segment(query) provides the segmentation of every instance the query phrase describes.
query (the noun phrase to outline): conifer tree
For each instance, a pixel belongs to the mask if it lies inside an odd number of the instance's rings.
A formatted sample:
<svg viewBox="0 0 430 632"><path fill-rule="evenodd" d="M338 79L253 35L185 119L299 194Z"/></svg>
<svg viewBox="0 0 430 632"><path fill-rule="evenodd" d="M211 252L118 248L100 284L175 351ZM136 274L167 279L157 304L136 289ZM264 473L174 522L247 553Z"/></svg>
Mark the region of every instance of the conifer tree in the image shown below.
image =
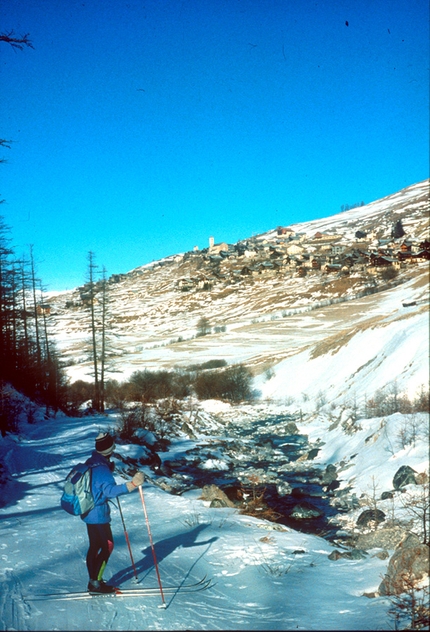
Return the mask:
<svg viewBox="0 0 430 632"><path fill-rule="evenodd" d="M399 239L403 237L406 234L403 227L401 218L394 224L392 231L392 237L395 239Z"/></svg>

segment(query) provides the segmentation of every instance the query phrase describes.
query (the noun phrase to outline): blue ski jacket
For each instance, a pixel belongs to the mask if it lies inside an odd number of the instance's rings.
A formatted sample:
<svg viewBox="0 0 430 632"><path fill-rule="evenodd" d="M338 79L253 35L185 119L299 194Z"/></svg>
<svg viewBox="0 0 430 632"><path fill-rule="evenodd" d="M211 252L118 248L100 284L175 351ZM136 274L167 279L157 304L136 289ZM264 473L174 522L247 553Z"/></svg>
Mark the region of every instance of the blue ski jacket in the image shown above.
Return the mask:
<svg viewBox="0 0 430 632"><path fill-rule="evenodd" d="M128 491L126 483L117 485L110 469L108 459L94 450L91 457L85 462L91 466L92 476L92 491L95 504L94 508L80 518L87 524L101 524L110 523L110 509L108 500L127 493Z"/></svg>

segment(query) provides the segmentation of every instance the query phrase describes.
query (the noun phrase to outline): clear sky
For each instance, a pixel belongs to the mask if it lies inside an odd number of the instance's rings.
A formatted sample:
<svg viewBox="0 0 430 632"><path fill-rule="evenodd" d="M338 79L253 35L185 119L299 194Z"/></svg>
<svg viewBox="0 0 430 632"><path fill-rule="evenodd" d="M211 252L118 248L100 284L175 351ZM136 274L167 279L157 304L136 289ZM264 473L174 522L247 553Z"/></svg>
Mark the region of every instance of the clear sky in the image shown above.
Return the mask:
<svg viewBox="0 0 430 632"><path fill-rule="evenodd" d="M48 290L70 289L86 281L88 251L93 251L99 267L105 266L108 275L126 271L169 255L207 246L210 238L231 243L271 229L340 212L341 205L373 201L429 177L429 14L426 0L2 0L0 33L29 34L34 49L16 50L0 41L0 138L14 141L0 153L8 162L0 166L0 194L6 201L0 208L18 256L33 244L38 273Z"/></svg>

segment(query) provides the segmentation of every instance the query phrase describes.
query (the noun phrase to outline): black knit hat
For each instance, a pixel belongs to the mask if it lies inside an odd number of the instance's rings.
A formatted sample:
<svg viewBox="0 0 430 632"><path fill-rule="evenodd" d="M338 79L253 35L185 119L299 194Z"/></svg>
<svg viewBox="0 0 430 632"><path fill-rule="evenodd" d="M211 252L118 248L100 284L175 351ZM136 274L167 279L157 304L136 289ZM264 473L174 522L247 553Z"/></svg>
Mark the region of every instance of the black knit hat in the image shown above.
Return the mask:
<svg viewBox="0 0 430 632"><path fill-rule="evenodd" d="M116 446L115 445L113 437L107 433L100 433L96 438L95 443L95 447L96 451L104 456L109 456L114 450Z"/></svg>

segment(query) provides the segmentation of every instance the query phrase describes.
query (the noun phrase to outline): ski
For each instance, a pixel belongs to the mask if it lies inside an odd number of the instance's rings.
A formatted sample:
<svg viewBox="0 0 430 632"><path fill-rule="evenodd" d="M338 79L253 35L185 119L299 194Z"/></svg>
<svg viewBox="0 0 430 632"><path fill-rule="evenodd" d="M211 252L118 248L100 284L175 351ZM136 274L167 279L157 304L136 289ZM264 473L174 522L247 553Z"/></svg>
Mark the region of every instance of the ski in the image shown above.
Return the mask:
<svg viewBox="0 0 430 632"><path fill-rule="evenodd" d="M22 597L26 601L61 600L82 600L96 598L116 598L161 596L159 587L143 587L141 588L115 588L115 591L111 593L91 593L87 591L81 591L65 593L42 593ZM212 580L204 578L194 584L179 584L176 586L169 586L163 587L163 594L168 595L172 595L197 592L208 589L212 584Z"/></svg>

